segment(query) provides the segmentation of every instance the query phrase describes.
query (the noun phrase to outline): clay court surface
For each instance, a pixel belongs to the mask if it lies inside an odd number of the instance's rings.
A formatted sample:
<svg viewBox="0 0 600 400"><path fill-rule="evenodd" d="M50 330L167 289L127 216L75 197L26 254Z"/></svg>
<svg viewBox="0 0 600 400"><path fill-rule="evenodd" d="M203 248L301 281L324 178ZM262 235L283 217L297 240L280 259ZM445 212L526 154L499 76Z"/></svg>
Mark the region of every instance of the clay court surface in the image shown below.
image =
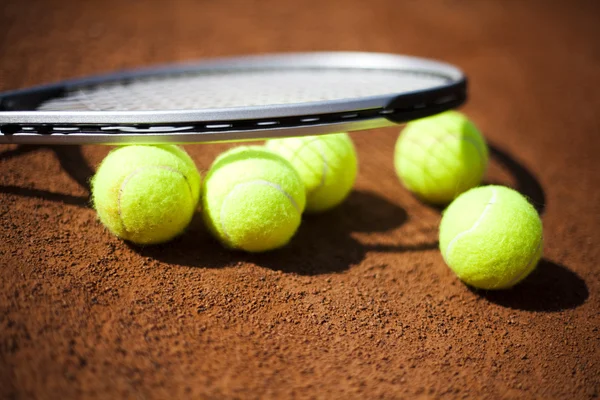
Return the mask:
<svg viewBox="0 0 600 400"><path fill-rule="evenodd" d="M492 158L486 182L510 185L529 197L543 216L546 253L536 272L513 290L498 292L473 291L461 283L445 265L436 245L440 211L419 202L398 183L391 160L399 127L351 134L359 150L360 172L354 191L343 205L324 215L306 217L296 237L286 248L257 256L227 251L209 237L198 216L184 235L165 246L134 247L112 236L101 226L89 204L89 179L110 148L103 146L66 147L0 146L0 398L17 399L121 398L150 399L185 398L384 398L591 399L600 397L600 161L600 3L593 1L191 1L37 1L3 0L0 4L0 91L124 68L217 56L284 51L351 50L403 53L445 60L461 67L470 78L470 101L463 109L479 126L491 145ZM216 155L233 145L188 145L185 147L204 173Z"/></svg>

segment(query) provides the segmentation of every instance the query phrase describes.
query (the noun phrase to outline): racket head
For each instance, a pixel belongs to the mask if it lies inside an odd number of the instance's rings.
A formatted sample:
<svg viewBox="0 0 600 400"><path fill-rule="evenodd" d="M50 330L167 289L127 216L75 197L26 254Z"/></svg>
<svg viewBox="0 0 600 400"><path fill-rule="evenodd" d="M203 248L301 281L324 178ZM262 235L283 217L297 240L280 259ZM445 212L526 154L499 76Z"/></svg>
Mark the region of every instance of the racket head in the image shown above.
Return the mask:
<svg viewBox="0 0 600 400"><path fill-rule="evenodd" d="M360 130L388 126L438 113L458 106L466 100L466 76L457 68L445 63L413 57L380 53L328 52L324 53L295 53L213 59L196 63L173 65L134 70L58 83L0 94L0 143L72 144L179 143L194 143L259 139Z"/></svg>

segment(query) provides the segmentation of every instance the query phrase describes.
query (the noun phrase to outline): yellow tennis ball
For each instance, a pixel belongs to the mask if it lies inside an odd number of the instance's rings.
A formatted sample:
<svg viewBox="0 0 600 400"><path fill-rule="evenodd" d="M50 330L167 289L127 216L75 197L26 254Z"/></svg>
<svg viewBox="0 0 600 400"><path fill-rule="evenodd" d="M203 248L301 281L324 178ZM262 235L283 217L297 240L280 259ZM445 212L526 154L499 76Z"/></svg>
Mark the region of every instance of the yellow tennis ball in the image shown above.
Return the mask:
<svg viewBox="0 0 600 400"><path fill-rule="evenodd" d="M214 162L205 178L202 202L204 220L211 233L228 248L244 250L250 252L260 252L274 249L287 244L299 227L306 200L304 187L296 171L285 159L261 146L242 146L230 150L220 155Z"/></svg>
<svg viewBox="0 0 600 400"><path fill-rule="evenodd" d="M394 162L397 174L404 186L424 201L434 204L446 204L465 191L479 185L484 176L488 161L488 149L484 139L474 124L464 115L455 111L449 111L434 116L421 119L408 123L398 138L395 149Z"/></svg>
<svg viewBox="0 0 600 400"><path fill-rule="evenodd" d="M502 186L485 186L469 190L452 202L444 212L440 227L440 250L445 261L461 280L474 287L485 289L503 289L512 287L533 271L542 255L543 247L542 224L536 209L518 192Z"/></svg>
<svg viewBox="0 0 600 400"><path fill-rule="evenodd" d="M200 186L200 175L194 163L185 151L174 145L147 146L132 145L114 149L102 162L92 180L92 200L100 220L110 231L120 238L139 244L154 244L168 241L183 231L191 220L199 200Z"/></svg>
<svg viewBox="0 0 600 400"><path fill-rule="evenodd" d="M352 189L357 175L358 166L356 152L351 138L345 133L316 136L296 137L280 139L274 139L266 141L266 147L276 152L289 161L299 174L305 186L307 199L306 212L319 212L329 210L342 202L348 195Z"/></svg>

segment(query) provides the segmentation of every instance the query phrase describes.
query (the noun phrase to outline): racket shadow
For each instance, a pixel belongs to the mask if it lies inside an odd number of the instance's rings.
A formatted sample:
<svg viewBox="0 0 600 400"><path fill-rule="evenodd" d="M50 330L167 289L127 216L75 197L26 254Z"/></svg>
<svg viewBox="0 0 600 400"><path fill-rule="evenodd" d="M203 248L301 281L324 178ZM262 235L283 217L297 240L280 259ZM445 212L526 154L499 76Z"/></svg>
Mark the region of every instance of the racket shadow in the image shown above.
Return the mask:
<svg viewBox="0 0 600 400"><path fill-rule="evenodd" d="M49 150L54 153L63 171L88 193L91 193L90 184L90 180L94 172L86 160L81 150L81 146L63 146L21 145L12 150L6 151L0 154L0 161L19 157L23 155L42 150ZM46 190L22 187L14 185L0 185L0 193L12 194L24 197L35 198L40 198L45 200L83 207L90 207L90 201L89 196L78 196L62 193L58 193Z"/></svg>
<svg viewBox="0 0 600 400"><path fill-rule="evenodd" d="M584 280L578 275L566 267L543 258L534 271L522 282L508 290L490 291L480 290L470 287L471 291L493 303L509 308L527 311L548 312L556 312L577 307L583 304L589 297L589 290Z"/></svg>
<svg viewBox="0 0 600 400"><path fill-rule="evenodd" d="M76 182L89 193L91 193L91 189L90 182L95 172L84 157L80 146L52 146L48 148L54 152L63 170Z"/></svg>
<svg viewBox="0 0 600 400"><path fill-rule="evenodd" d="M0 193L5 194L10 194L32 198L38 198L49 201L61 203L67 205L72 205L85 208L90 206L89 198L82 196L75 196L67 194L52 192L45 190L36 189L10 185L0 185Z"/></svg>
<svg viewBox="0 0 600 400"><path fill-rule="evenodd" d="M269 252L254 254L223 249L221 245L208 234L202 224L201 216L197 215L185 234L167 245L142 247L130 246L136 251L145 256L152 257L168 263L195 267L212 268L231 266L240 263L252 263L259 266L288 273L294 273L302 275L316 275L344 271L361 262L369 251L388 251L392 252L415 251L437 247L437 242L411 246L385 246L380 248L375 245L364 245L350 235L355 232L371 233L382 232L398 228L406 222L407 215L404 209L371 192L353 191L345 202L329 212L305 216L297 233L289 244L280 249Z"/></svg>
<svg viewBox="0 0 600 400"><path fill-rule="evenodd" d="M20 145L15 148L10 150L0 153L0 161L6 160L20 156L26 154L40 150L44 146L38 145Z"/></svg>
<svg viewBox="0 0 600 400"><path fill-rule="evenodd" d="M371 192L361 191L353 191L347 199L342 204L331 211L315 215L305 215L300 228L296 235L286 247L274 252L246 255L245 260L264 267L288 273L294 273L304 275L315 275L329 273L341 272L361 263L366 256L367 252L376 250L374 245L366 245L352 237L352 233L372 233L383 232L395 229L407 222L407 214L404 209ZM412 248L398 246L393 248L379 249L383 251L417 251L417 245Z"/></svg>

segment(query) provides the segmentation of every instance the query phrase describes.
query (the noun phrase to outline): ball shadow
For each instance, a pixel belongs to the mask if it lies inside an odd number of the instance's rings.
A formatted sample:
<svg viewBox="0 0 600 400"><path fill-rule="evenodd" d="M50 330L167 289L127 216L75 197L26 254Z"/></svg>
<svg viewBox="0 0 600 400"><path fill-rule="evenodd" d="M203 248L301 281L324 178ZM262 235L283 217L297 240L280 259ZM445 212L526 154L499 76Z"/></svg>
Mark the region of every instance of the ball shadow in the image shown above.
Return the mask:
<svg viewBox="0 0 600 400"><path fill-rule="evenodd" d="M511 176L515 178L515 189L527 198L536 209L541 216L544 213L546 205L546 195L539 181L532 172L507 152L496 145L492 143L488 142L488 146L491 159L505 169ZM443 212L447 205L439 205L423 203L428 207L439 212ZM505 185L505 184L488 180L484 180L483 185Z"/></svg>
<svg viewBox="0 0 600 400"><path fill-rule="evenodd" d="M406 222L407 215L404 209L371 192L353 191L345 202L331 211L317 215L305 215L299 230L288 245L274 251L255 254L223 249L217 241L211 238L203 227L200 215L196 215L187 232L179 238L165 245L142 247L130 245L132 249L145 256L152 257L169 263L197 267L222 267L247 262L275 270L303 275L314 275L341 272L361 262L369 250L397 252L418 250L437 247L437 243L429 243L412 246L384 246L364 245L350 236L354 232L383 232L397 228Z"/></svg>
<svg viewBox="0 0 600 400"><path fill-rule="evenodd" d="M522 282L511 289L498 291L483 291L471 288L470 289L493 303L515 309L533 311L551 312L574 308L582 304L587 300L589 293L586 283L582 278L566 267L546 259L542 259L535 271ZM528 198L541 216L544 212L546 207L546 194L541 184L532 172L506 151L495 144L489 143L489 147L491 158L515 178L515 189Z"/></svg>
<svg viewBox="0 0 600 400"><path fill-rule="evenodd" d="M355 190L342 205L327 213L305 216L297 234L287 246L275 251L258 254L252 254L225 249L209 235L203 225L201 215L197 212L185 234L166 244L145 247L129 244L130 248L142 255L154 258L168 263L194 267L217 268L248 262L271 269L305 275L313 275L343 271L361 262L369 251L390 252L423 251L437 248L437 241L407 246L401 245L365 245L354 239L351 233L360 232L383 232L398 228L406 222L407 215L404 209L373 193ZM511 290L499 291L483 291L471 289L489 301L510 308L535 311L558 311L579 306L590 296L584 280L566 267L543 259L536 270L523 282ZM90 194L89 182L94 172L83 156L80 146L19 146L14 149L0 153L0 160L15 158L35 151L48 150L54 152L63 170ZM489 144L491 157L508 171L516 179L516 189L529 198L540 213L544 213L546 200L545 192L534 174L505 151L493 144ZM0 187L0 192L29 197L34 197L81 207L89 207L89 197L57 193L44 190L5 185Z"/></svg>
<svg viewBox="0 0 600 400"><path fill-rule="evenodd" d="M489 143L490 154L494 161L504 167L516 180L516 185L515 189L529 199L540 215L545 211L546 201L546 195L539 181L535 175L508 153L496 145Z"/></svg>
<svg viewBox="0 0 600 400"><path fill-rule="evenodd" d="M359 242L350 235L354 232L363 232L367 233L382 232L397 228L405 223L407 219L407 215L404 209L371 192L359 191L353 191L350 195L342 204L331 211L315 215L305 215L299 230L288 246L277 251L258 254L251 254L244 256L244 260L272 269L306 275L314 275L323 273L340 272L361 262L365 257L369 247Z"/></svg>
<svg viewBox="0 0 600 400"><path fill-rule="evenodd" d="M194 215L192 220L185 232L171 241L162 244L148 245L140 245L127 241L123 242L133 251L144 257L149 257L169 264L189 267L218 268L235 265L237 261L235 252L226 249L219 243L211 237L204 226L201 213L198 211Z"/></svg>
<svg viewBox="0 0 600 400"><path fill-rule="evenodd" d="M578 275L564 266L543 258L535 270L522 282L508 290L486 291L468 287L471 291L491 302L509 308L527 311L552 312L575 308L583 304L589 296L588 288L584 280Z"/></svg>

